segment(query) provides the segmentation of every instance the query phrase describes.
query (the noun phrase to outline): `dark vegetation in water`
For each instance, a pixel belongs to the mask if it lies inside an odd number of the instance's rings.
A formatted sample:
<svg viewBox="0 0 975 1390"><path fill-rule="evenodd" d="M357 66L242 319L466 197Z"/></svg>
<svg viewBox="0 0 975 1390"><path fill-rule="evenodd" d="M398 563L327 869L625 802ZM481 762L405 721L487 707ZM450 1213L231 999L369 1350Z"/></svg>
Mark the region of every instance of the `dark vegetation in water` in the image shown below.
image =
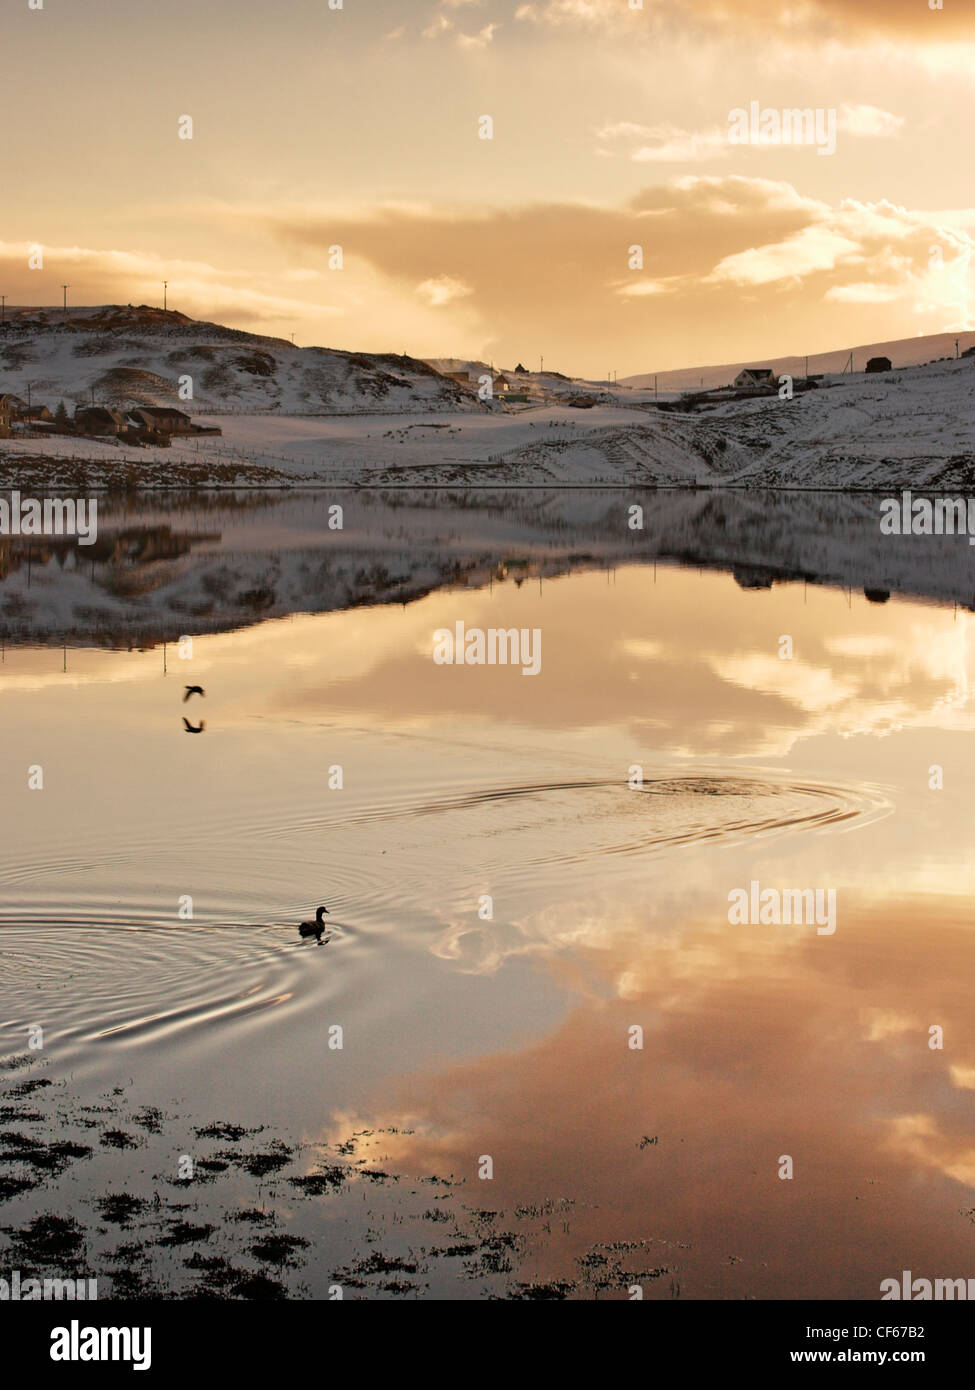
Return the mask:
<svg viewBox="0 0 975 1390"><path fill-rule="evenodd" d="M112 1129L102 1132L99 1141L102 1145L119 1149L133 1149L139 1147L139 1141L132 1135L122 1130Z"/></svg>
<svg viewBox="0 0 975 1390"><path fill-rule="evenodd" d="M103 1221L123 1227L128 1226L133 1219L145 1211L147 1203L143 1200L126 1193L116 1193L97 1199L94 1204Z"/></svg>
<svg viewBox="0 0 975 1390"><path fill-rule="evenodd" d="M195 1124L152 1106L131 1107L122 1086L86 1105L73 1099L67 1083L17 1074L38 1061L16 1057L0 1061L0 1265L37 1276L97 1278L99 1299L277 1300L337 1297L375 1298L467 1297L526 1301L626 1296L627 1285L670 1277L670 1296L680 1296L675 1271L648 1260L650 1240L595 1247L574 1260L573 1278L540 1274L547 1243L567 1231L575 1202L562 1197L502 1210L463 1204L464 1183L449 1176L395 1173L374 1162L395 1130L360 1130L332 1145L290 1142L262 1126L248 1128L225 1119Z"/></svg>

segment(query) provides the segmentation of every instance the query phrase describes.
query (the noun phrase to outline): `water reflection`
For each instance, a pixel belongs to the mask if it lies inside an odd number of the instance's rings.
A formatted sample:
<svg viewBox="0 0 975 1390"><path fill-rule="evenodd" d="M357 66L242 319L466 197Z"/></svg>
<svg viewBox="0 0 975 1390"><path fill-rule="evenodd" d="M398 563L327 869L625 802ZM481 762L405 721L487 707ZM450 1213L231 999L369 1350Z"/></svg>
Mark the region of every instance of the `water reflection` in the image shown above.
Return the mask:
<svg viewBox="0 0 975 1390"><path fill-rule="evenodd" d="M294 613L329 611L367 604L407 604L439 588L515 584L588 570L659 561L727 571L745 591L768 591L784 580L857 589L873 604L887 603L892 591L975 607L975 591L964 537L881 536L878 498L860 495L662 490L650 492L599 489L443 491L409 488L398 491L338 489L334 492L189 494L154 498L110 494L99 502L99 536L93 546L62 539L0 538L0 635L8 640L124 646L172 641L177 634L223 631Z"/></svg>
<svg viewBox="0 0 975 1390"><path fill-rule="evenodd" d="M19 1073L50 1080L60 1111L29 1090L10 1102L19 1133L39 1134L60 1115L91 1158L56 1157L39 1182L15 1164L0 1195L11 1230L80 1191L94 1214L108 1194L171 1181L169 1159L216 1135L206 1184L192 1194L238 1268L258 1269L233 1217L246 1175L260 1174L260 1201L298 1239L289 1291L321 1294L340 1275L362 1294L512 1295L533 1282L573 1297L620 1296L634 1279L649 1297L878 1297L880 1280L902 1271L967 1278L975 1203L975 1038L969 1018L972 774L969 613L897 595L896 564L915 596L963 592L952 549L938 566L879 557L866 542L870 504L815 504L832 547L822 587L795 575L816 535L783 532L776 509L711 495L653 498L687 552L691 530L710 553L707 566L653 563L647 535L633 539L604 495L600 516L573 494L457 510L353 498L339 550L306 536L308 499L187 519L199 538L176 555L131 560L153 580L125 593L99 628L58 584L32 576L19 618L35 636L85 632L64 651L8 642L2 652L0 939L2 1049ZM541 630L542 670L436 665L432 633L455 624ZM728 892L750 883L836 890L837 927L731 925ZM214 1271L154 1254L147 1273L179 1294ZM84 1127L118 1086L117 1117L95 1151ZM240 584L273 593L270 618L232 607ZM328 945L296 934L320 902L330 906ZM234 1126L265 1134L265 1149L231 1163ZM756 588L759 544L792 577ZM883 579L895 596L878 604L838 583L863 584ZM206 711L206 737L184 739L182 715ZM180 603L209 580L210 616ZM294 549L253 531L265 526L294 527ZM4 617L12 623L9 585L25 582L23 565L0 585ZM394 1258L369 1264L370 1229ZM24 1039L41 1022L45 1049L29 1057ZM187 660L176 641L185 625L196 636ZM111 649L141 633L147 650Z"/></svg>
<svg viewBox="0 0 975 1390"><path fill-rule="evenodd" d="M401 1081L342 1124L399 1129L384 1146L396 1171L472 1175L479 1154L492 1154L495 1172L484 1202L510 1211L541 1200L571 1199L571 1220L538 1251L537 1278L578 1279L580 1262L599 1246L648 1244L670 1277L646 1284L645 1297L673 1297L672 1279L687 1297L879 1298L880 1280L905 1268L966 1273L971 1268L975 1135L972 1095L975 1036L966 983L973 951L966 913L950 901L930 899L848 907L841 943L766 928L733 935L713 920L684 922L661 937L649 935L641 915L616 916L596 940L576 939L571 963L556 959L549 968L570 975L577 1002L559 1027L533 1045ZM937 1019L953 1040L947 1052L929 1051L929 1025ZM628 1046L634 1023L645 1030L642 1051ZM778 1177L783 1154L793 1158L794 1178Z"/></svg>

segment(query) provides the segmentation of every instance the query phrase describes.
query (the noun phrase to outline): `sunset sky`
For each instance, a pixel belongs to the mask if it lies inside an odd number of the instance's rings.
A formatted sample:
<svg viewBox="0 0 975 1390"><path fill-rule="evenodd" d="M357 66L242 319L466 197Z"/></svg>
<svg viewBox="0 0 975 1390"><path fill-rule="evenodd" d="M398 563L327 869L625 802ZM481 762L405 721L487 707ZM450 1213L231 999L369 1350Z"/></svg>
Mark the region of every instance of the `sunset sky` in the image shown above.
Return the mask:
<svg viewBox="0 0 975 1390"><path fill-rule="evenodd" d="M110 1L22 3L5 7L5 185L0 233L0 290L11 304L59 304L64 281L72 304L160 302L168 278L170 307L258 332L344 349L479 357L596 376L825 350L924 333L975 328L975 205L971 148L975 90L975 7L967 0L824 0L795 3L631 0L342 0L293 1L280 9L250 0L168 0L153 6ZM756 101L764 108L836 109L837 152L821 156L814 146L732 146L728 113ZM30 246L43 247L43 270L27 269ZM643 269L628 267L630 246L643 246ZM342 246L343 268L329 269L329 246ZM178 121L192 116L193 139L179 139ZM478 120L492 117L493 139L479 139Z"/></svg>

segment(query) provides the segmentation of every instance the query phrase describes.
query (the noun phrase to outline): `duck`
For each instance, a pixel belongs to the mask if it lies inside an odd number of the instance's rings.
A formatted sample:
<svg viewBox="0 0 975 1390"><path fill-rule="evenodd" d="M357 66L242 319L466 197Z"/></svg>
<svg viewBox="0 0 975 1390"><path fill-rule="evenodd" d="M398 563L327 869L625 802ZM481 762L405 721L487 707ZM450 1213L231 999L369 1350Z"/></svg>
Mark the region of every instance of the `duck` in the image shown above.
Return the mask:
<svg viewBox="0 0 975 1390"><path fill-rule="evenodd" d="M323 906L319 906L316 911L315 922L307 921L300 923L298 928L300 936L304 939L315 935L318 945L322 944L322 937L325 930L325 925L322 919L324 915L328 915L328 909Z"/></svg>
<svg viewBox="0 0 975 1390"><path fill-rule="evenodd" d="M183 715L183 721L186 732L195 734L203 732L206 726L206 721L202 719L198 725L194 725Z"/></svg>
<svg viewBox="0 0 975 1390"><path fill-rule="evenodd" d="M183 698L183 702L186 702L195 694L205 697L205 691L203 687L198 685L186 685L184 688L185 692Z"/></svg>

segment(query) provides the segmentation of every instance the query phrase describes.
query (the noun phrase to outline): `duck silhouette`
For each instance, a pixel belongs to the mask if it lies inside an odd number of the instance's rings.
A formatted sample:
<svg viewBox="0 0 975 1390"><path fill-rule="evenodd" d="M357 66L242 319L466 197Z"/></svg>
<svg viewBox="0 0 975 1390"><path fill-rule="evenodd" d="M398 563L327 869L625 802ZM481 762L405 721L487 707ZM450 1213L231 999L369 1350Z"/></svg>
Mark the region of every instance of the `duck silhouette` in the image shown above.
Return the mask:
<svg viewBox="0 0 975 1390"><path fill-rule="evenodd" d="M205 731L205 720L201 720L199 725L194 725L183 715L183 721L186 732L196 734Z"/></svg>
<svg viewBox="0 0 975 1390"><path fill-rule="evenodd" d="M324 915L328 915L328 909L323 906L319 906L316 911L315 922L307 921L300 923L298 928L300 936L305 939L315 935L318 945L322 944L322 936L325 929L325 925L322 919Z"/></svg>
<svg viewBox="0 0 975 1390"><path fill-rule="evenodd" d="M184 704L195 694L205 697L205 691L203 687L198 685L188 685L184 687L185 692L183 698Z"/></svg>

